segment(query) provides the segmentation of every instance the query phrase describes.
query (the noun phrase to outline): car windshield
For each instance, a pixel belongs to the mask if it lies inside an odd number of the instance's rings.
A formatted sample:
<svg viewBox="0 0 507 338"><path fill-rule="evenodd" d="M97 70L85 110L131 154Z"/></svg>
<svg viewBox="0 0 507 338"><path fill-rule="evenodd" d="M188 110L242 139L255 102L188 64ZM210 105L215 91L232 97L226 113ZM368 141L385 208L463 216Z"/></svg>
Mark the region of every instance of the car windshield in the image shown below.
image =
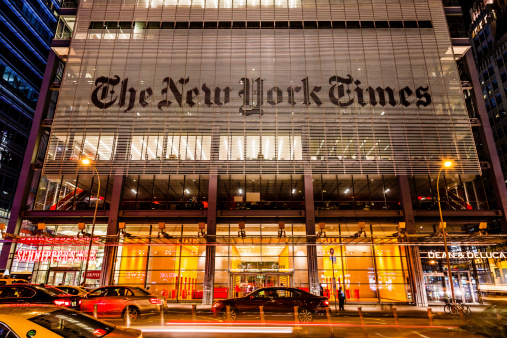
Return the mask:
<svg viewBox="0 0 507 338"><path fill-rule="evenodd" d="M144 296L153 295L148 291L138 287L132 287L131 289L135 296Z"/></svg>
<svg viewBox="0 0 507 338"><path fill-rule="evenodd" d="M49 287L35 286L36 289L40 290L49 294L52 296L66 295L67 293L63 291L53 287Z"/></svg>
<svg viewBox="0 0 507 338"><path fill-rule="evenodd" d="M113 331L115 327L104 322L95 319L77 312L65 309L62 309L52 312L45 313L29 319L31 321L65 338L92 338L103 337Z"/></svg>

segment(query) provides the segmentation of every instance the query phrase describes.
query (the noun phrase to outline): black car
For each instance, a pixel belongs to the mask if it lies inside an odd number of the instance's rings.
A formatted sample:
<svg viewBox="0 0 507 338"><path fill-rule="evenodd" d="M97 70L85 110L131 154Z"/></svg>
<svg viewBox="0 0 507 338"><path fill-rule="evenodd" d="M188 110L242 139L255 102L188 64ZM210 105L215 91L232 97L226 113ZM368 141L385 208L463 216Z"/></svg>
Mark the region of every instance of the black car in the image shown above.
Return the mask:
<svg viewBox="0 0 507 338"><path fill-rule="evenodd" d="M260 306L263 306L263 310L267 315L272 314L283 314L294 313L295 306L298 306L298 317L300 322L312 322L314 315L321 315L325 314L329 304L328 298L314 295L305 291L293 288L281 287L274 287L270 288L261 288L243 297L223 300L214 303L211 309L213 316L222 316L225 320L226 316L226 307L230 305L230 319L235 321L239 313L260 313Z"/></svg>
<svg viewBox="0 0 507 338"><path fill-rule="evenodd" d="M81 306L81 297L71 295L53 287L35 284L14 284L8 285L0 286L0 304L49 304L67 307L72 309L79 310Z"/></svg>

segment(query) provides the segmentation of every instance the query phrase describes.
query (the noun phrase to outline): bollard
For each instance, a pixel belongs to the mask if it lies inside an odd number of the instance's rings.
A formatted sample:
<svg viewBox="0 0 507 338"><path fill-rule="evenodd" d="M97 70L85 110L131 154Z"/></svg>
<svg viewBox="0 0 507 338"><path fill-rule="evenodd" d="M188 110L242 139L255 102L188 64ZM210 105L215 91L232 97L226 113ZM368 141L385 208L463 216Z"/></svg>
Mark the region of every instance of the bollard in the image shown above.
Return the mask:
<svg viewBox="0 0 507 338"><path fill-rule="evenodd" d="M195 322L196 318L196 306L194 303L192 306L192 320L194 320Z"/></svg>
<svg viewBox="0 0 507 338"><path fill-rule="evenodd" d="M261 325L265 325L265 319L264 315L263 306L259 306L260 311L260 315Z"/></svg>
<svg viewBox="0 0 507 338"><path fill-rule="evenodd" d="M496 309L496 316L499 323L499 325L502 321L502 316L499 309Z"/></svg>
<svg viewBox="0 0 507 338"><path fill-rule="evenodd" d="M394 307L392 307L393 315L394 313L395 325L397 326L399 325L398 318L397 309Z"/></svg>
<svg viewBox="0 0 507 338"><path fill-rule="evenodd" d="M165 325L164 314L164 309L163 304L158 306L160 307L160 322L161 326L164 326Z"/></svg>
<svg viewBox="0 0 507 338"><path fill-rule="evenodd" d="M126 322L126 327L130 327L131 321L129 308L129 304L128 306L127 304L125 312L126 316L125 318Z"/></svg>
<svg viewBox="0 0 507 338"><path fill-rule="evenodd" d="M460 305L459 308L459 310L460 316L464 323L465 321L466 323L466 320L463 309Z"/></svg>
<svg viewBox="0 0 507 338"><path fill-rule="evenodd" d="M231 322L230 311L230 307L228 304L226 307L226 320L227 322Z"/></svg>
<svg viewBox="0 0 507 338"><path fill-rule="evenodd" d="M97 311L98 313L97 307L98 309L98 304L94 304L93 312L93 316L94 318L98 318L98 314Z"/></svg>
<svg viewBox="0 0 507 338"><path fill-rule="evenodd" d="M331 337L334 337L334 330L332 325L330 311L329 307L326 307L326 315L328 320L328 324L331 332Z"/></svg>
<svg viewBox="0 0 507 338"><path fill-rule="evenodd" d="M428 310L428 314L430 325L431 326L433 326L433 316L432 309L430 308L426 309Z"/></svg>
<svg viewBox="0 0 507 338"><path fill-rule="evenodd" d="M358 307L358 310L360 318L361 326L364 326L364 323L362 311L362 307Z"/></svg>
<svg viewBox="0 0 507 338"><path fill-rule="evenodd" d="M298 316L299 311L298 310L298 306L294 306L295 323L295 329L301 329Z"/></svg>

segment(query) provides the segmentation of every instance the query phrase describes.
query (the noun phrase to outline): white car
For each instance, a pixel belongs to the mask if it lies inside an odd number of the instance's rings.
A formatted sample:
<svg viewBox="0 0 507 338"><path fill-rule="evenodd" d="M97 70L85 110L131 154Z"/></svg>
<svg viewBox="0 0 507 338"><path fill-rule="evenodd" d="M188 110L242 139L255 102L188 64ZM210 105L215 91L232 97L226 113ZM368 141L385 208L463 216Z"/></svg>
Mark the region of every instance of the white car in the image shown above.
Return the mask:
<svg viewBox="0 0 507 338"><path fill-rule="evenodd" d="M128 338L143 338L141 330L126 328L122 328L94 318L73 310L61 307L49 305L25 305L11 304L9 305L0 305L0 337L5 338L16 338L20 337L35 338L76 338L80 337L115 338L121 337Z"/></svg>

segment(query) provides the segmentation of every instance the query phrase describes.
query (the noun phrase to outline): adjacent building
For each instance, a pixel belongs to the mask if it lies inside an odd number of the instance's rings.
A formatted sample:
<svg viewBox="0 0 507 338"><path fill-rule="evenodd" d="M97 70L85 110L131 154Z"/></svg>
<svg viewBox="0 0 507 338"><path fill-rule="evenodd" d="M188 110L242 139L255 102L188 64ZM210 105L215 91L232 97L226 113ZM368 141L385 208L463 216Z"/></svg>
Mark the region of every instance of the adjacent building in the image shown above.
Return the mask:
<svg viewBox="0 0 507 338"><path fill-rule="evenodd" d="M88 0L63 19L68 34L54 41L45 79L47 88L59 92L55 114L50 116L40 100L28 146L35 156L24 158L22 183L16 193L17 208L9 223L0 263L12 273L24 274L34 282L96 285L125 284L147 287L171 301L211 302L215 299L232 297L262 286L291 286L332 297L333 286L342 285L350 302L427 304L440 301L452 292L466 302L479 302L481 285L492 287L507 283L507 259L502 247L507 229L507 195L493 141L486 139L479 159L475 137L488 134L487 126L478 122L486 113L471 86L462 86L462 66L471 55L465 38L450 36L447 17L460 14L438 0L347 2L222 0L218 1L121 1ZM442 234L445 230L450 245L452 285L448 282ZM60 60L66 64L60 82L53 84ZM443 230L438 207L438 195L442 206ZM444 161L451 161L451 168L443 168Z"/></svg>

